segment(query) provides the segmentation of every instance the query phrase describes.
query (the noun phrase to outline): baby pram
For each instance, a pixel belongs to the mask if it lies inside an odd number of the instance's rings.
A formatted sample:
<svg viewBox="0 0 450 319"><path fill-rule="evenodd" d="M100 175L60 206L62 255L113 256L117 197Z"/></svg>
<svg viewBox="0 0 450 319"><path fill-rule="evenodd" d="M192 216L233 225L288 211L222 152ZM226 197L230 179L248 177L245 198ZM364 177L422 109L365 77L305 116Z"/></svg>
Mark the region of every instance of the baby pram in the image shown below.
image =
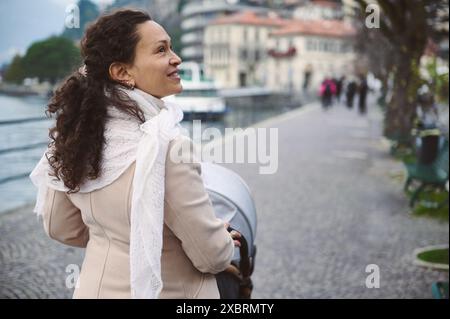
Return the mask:
<svg viewBox="0 0 450 319"><path fill-rule="evenodd" d="M256 231L256 212L253 200L248 187L241 177L232 171L216 164L208 163L202 163L202 175L205 187L208 193L217 217L229 223L230 225L229 231L234 229L241 233L241 248L236 248L231 266L226 270L216 275L220 295L222 299L250 299L253 286L250 278L254 268L256 251L255 239Z"/></svg>

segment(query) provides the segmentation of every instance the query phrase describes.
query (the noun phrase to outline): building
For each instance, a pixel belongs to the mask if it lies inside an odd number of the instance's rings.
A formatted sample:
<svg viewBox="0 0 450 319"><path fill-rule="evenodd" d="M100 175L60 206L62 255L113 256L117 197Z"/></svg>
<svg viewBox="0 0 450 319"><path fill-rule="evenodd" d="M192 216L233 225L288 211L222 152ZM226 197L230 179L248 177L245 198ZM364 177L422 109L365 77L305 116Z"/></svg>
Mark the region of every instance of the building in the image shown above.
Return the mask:
<svg viewBox="0 0 450 319"><path fill-rule="evenodd" d="M265 86L265 70L264 65L267 60L267 44L269 40L269 34L273 31L287 23L287 21L273 14L258 14L252 11L246 11L230 16L223 17L216 20L207 27L205 31L204 43L205 53L204 61L206 73L213 78L220 86L228 88L233 88L258 85L259 86Z"/></svg>
<svg viewBox="0 0 450 319"><path fill-rule="evenodd" d="M318 0L310 1L304 4L297 7L293 12L293 18L299 20L323 20L327 19L334 20L339 20L343 18L344 14L343 8L342 4L336 1Z"/></svg>
<svg viewBox="0 0 450 319"><path fill-rule="evenodd" d="M308 21L293 21L289 24L271 33L268 44L269 59L267 61L267 71L269 75L266 85L277 91L288 91L294 94L299 94L303 91L316 92L320 84L325 77L337 77L354 73L353 67L355 56L353 48L353 38L355 31L349 24L339 20L310 20Z"/></svg>
<svg viewBox="0 0 450 319"><path fill-rule="evenodd" d="M265 15L248 11L217 19L205 29L205 57L204 61L207 74L215 79L219 84L226 88L235 88L249 86L262 86L277 91L287 91L293 94L300 94L303 90L314 91L322 79L326 76L338 76L352 71L350 67L354 58L352 38L355 32L351 26L342 20L302 20L284 19L269 13Z"/></svg>
<svg viewBox="0 0 450 319"><path fill-rule="evenodd" d="M203 62L203 58L204 54L203 50L204 30L208 24L219 17L229 15L241 11L250 9L256 12L266 12L269 10L264 7L259 7L257 3L251 6L244 4L237 0L192 0L184 6L181 14L182 16L182 21L181 25L182 33L181 41L182 45L181 56L185 61Z"/></svg>
<svg viewBox="0 0 450 319"><path fill-rule="evenodd" d="M125 8L129 8L147 11L151 16L152 18L160 23L160 22L165 20L176 12L179 1L153 0L116 0L108 6L106 10L111 10Z"/></svg>

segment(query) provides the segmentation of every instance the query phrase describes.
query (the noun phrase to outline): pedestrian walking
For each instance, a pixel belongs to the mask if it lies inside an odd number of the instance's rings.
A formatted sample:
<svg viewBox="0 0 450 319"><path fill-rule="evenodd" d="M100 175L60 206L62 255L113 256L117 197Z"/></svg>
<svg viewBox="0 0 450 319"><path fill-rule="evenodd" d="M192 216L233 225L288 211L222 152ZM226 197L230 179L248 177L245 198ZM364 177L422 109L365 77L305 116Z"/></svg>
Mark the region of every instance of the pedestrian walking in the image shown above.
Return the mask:
<svg viewBox="0 0 450 319"><path fill-rule="evenodd" d="M320 93L322 104L323 109L327 109L331 106L333 97L336 93L336 86L334 82L329 78L325 78L320 87Z"/></svg>
<svg viewBox="0 0 450 319"><path fill-rule="evenodd" d="M363 74L360 77L360 82L358 86L358 93L359 97L358 102L358 107L360 114L365 114L367 111L367 107L366 102L368 90L368 86L366 78Z"/></svg>
<svg viewBox="0 0 450 319"><path fill-rule="evenodd" d="M353 78L347 85L346 92L346 104L349 109L353 108L355 94L356 94L357 87L357 83L356 83Z"/></svg>
<svg viewBox="0 0 450 319"><path fill-rule="evenodd" d="M340 78L336 80L336 100L338 104L340 103L343 87L344 86L345 76L341 76Z"/></svg>

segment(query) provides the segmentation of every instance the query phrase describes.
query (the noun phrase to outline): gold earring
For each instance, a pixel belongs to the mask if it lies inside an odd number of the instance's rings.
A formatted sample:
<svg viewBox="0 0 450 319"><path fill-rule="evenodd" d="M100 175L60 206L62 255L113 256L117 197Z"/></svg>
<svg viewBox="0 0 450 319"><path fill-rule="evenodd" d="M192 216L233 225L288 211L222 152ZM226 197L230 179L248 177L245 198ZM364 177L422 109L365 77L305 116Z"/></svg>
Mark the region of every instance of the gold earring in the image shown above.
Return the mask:
<svg viewBox="0 0 450 319"><path fill-rule="evenodd" d="M135 85L134 84L132 81L128 81L126 82L128 86L128 87L130 90L134 90Z"/></svg>

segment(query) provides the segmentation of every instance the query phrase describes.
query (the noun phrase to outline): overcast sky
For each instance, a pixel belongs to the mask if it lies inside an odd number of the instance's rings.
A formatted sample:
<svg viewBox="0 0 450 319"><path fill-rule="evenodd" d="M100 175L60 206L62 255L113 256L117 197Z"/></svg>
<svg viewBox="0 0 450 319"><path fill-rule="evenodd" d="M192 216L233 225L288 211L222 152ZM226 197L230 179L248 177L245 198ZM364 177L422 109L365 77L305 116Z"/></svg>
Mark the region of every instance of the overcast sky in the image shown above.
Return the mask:
<svg viewBox="0 0 450 319"><path fill-rule="evenodd" d="M13 56L18 52L24 54L29 45L34 41L44 39L51 35L58 34L62 32L64 26L65 16L65 10L68 5L77 2L73 0L0 0L0 65L10 61ZM114 0L92 0L101 5L110 3Z"/></svg>

